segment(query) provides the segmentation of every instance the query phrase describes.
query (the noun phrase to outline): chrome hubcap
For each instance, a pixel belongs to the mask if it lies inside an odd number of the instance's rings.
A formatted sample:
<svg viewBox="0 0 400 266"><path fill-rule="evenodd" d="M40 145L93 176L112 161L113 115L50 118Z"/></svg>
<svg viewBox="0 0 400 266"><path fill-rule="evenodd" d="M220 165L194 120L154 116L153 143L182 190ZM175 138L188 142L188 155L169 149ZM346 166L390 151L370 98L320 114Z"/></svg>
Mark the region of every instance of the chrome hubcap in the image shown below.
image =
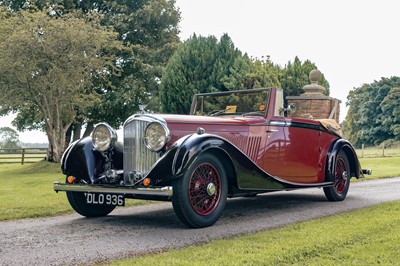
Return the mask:
<svg viewBox="0 0 400 266"><path fill-rule="evenodd" d="M209 196L213 196L216 192L216 188L214 184L215 183L209 183L207 186L207 193Z"/></svg>
<svg viewBox="0 0 400 266"><path fill-rule="evenodd" d="M343 171L342 175L342 179L344 180L348 180L346 179L348 178L347 171Z"/></svg>

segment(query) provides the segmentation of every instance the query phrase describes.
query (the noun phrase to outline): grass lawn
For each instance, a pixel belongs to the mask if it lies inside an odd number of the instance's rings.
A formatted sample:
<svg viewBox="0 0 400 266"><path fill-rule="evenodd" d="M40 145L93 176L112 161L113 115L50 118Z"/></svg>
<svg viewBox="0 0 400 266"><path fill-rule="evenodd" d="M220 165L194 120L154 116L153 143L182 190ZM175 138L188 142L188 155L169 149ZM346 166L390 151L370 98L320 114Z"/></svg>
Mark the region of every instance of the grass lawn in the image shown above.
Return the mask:
<svg viewBox="0 0 400 266"><path fill-rule="evenodd" d="M0 221L5 220L59 215L72 211L67 201L65 196L59 195L54 192L52 188L53 181L62 181L64 178L60 171L60 164L40 162L38 163L24 165L14 164L0 164Z"/></svg>
<svg viewBox="0 0 400 266"><path fill-rule="evenodd" d="M400 202L391 202L356 211L300 223L231 239L213 241L202 245L164 252L159 254L152 254L130 259L111 262L110 265L224 265L354 265L399 265L400 257L399 249L400 245Z"/></svg>
<svg viewBox="0 0 400 266"><path fill-rule="evenodd" d="M366 179L374 179L392 177L396 176L400 176L400 157L375 157L373 158L359 158L362 168L367 169L372 169L372 175L368 176L369 175L365 175Z"/></svg>

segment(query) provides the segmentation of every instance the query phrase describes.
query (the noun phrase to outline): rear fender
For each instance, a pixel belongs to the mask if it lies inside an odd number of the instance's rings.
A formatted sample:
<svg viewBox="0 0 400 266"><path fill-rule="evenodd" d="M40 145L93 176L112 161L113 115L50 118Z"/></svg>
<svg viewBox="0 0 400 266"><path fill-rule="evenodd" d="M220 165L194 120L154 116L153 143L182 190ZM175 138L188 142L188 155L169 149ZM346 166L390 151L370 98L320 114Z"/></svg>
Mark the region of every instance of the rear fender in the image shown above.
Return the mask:
<svg viewBox="0 0 400 266"><path fill-rule="evenodd" d="M348 159L350 166L350 177L362 178L364 177L357 155L353 147L350 142L344 139L339 139L332 144L329 152L327 158L327 168L326 173L328 177L329 175L330 180L334 180L335 167L336 163L337 154L342 150L344 151Z"/></svg>

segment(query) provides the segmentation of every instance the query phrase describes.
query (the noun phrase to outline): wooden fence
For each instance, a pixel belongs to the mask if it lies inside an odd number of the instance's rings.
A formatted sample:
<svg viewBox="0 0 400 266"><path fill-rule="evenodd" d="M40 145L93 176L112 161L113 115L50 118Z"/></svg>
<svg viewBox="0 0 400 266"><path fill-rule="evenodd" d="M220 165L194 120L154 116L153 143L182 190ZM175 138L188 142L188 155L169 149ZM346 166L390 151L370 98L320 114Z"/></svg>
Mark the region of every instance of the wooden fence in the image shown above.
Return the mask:
<svg viewBox="0 0 400 266"><path fill-rule="evenodd" d="M357 155L362 158L369 157L400 157L400 146L396 146L386 147L383 144L378 146L367 146L363 144L362 145L361 149L356 149Z"/></svg>
<svg viewBox="0 0 400 266"><path fill-rule="evenodd" d="M0 164L5 164L18 163L22 164L27 163L32 163L37 162L46 158L47 154L47 148L3 148L5 149L0 149Z"/></svg>

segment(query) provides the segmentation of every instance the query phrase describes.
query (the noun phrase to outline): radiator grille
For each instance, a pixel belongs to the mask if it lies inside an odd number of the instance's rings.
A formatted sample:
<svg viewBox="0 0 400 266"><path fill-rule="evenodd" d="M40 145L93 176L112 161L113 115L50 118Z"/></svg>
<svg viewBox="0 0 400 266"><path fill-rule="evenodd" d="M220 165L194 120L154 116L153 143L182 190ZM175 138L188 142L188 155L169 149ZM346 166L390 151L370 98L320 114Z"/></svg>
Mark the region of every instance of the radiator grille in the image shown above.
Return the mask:
<svg viewBox="0 0 400 266"><path fill-rule="evenodd" d="M145 118L140 117L129 120L124 126L124 155L123 159L124 163L124 182L129 185L132 181L132 178L129 177L130 173L134 173L139 172L144 176L151 168L154 164L159 158L158 154L149 150L145 145L144 137L144 133L146 126L152 121Z"/></svg>

